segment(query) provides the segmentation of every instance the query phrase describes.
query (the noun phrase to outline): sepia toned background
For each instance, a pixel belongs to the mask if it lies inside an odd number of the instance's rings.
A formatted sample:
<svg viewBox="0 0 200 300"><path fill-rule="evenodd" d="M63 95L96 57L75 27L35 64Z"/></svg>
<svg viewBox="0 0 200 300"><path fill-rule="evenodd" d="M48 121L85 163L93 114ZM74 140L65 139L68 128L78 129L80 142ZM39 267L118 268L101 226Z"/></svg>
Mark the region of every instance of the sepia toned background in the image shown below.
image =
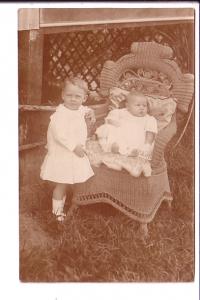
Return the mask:
<svg viewBox="0 0 200 300"><path fill-rule="evenodd" d="M39 170L45 152L46 134L49 118L60 100L60 83L67 76L80 73L88 83L90 91L98 92L100 86L99 75L106 60L115 60L130 52L131 42L153 41L173 48L174 58L183 73L194 73L194 9L188 9L38 9L34 9L20 9L19 14L18 32L19 100L19 134L20 224L21 228L20 247L20 280L27 282L57 282L61 281L90 282L189 282L194 280L194 111L193 107L181 120L181 129L185 129L184 134L177 146L166 153L169 176L174 198L172 210L168 211L163 206L150 227L151 239L145 247L138 239L127 243L131 238L128 232L133 226L129 219L114 210L103 205L93 208L84 208L73 222L67 228L55 227L48 218L48 207L51 196L51 187L39 179ZM101 99L94 98L91 94L86 105L101 105ZM102 117L102 111L96 113L97 120ZM182 130L175 136L178 142Z"/></svg>

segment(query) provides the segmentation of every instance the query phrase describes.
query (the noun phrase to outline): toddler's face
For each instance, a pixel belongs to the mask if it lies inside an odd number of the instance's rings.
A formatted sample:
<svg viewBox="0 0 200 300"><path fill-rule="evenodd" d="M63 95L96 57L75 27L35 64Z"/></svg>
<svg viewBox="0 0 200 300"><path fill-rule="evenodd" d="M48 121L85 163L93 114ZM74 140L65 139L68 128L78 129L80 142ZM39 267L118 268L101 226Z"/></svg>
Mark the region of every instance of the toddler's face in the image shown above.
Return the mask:
<svg viewBox="0 0 200 300"><path fill-rule="evenodd" d="M138 117L142 117L146 115L147 113L147 99L145 97L138 95L128 95L127 98L127 108L129 112L133 115Z"/></svg>
<svg viewBox="0 0 200 300"><path fill-rule="evenodd" d="M62 92L62 98L64 102L64 105L68 108L72 110L77 110L85 100L86 98L86 96L84 90L75 85L68 83L67 85Z"/></svg>

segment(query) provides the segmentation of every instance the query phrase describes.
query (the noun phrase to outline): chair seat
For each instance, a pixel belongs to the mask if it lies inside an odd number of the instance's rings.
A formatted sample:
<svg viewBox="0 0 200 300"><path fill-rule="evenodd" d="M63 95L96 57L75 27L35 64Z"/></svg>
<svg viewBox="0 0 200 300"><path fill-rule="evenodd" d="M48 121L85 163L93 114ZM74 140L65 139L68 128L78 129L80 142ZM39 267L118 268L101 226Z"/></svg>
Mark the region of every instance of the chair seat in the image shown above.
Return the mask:
<svg viewBox="0 0 200 300"><path fill-rule="evenodd" d="M110 169L103 165L98 168L93 168L95 175L86 182L82 183L76 184L74 188L73 203L79 205L83 205L104 202L109 204L118 209L128 216L138 221L147 223L151 221L160 205L163 200L172 201L166 167L160 172L158 171L153 173L151 177L147 177L141 176L138 178L133 177L125 171L118 171Z"/></svg>

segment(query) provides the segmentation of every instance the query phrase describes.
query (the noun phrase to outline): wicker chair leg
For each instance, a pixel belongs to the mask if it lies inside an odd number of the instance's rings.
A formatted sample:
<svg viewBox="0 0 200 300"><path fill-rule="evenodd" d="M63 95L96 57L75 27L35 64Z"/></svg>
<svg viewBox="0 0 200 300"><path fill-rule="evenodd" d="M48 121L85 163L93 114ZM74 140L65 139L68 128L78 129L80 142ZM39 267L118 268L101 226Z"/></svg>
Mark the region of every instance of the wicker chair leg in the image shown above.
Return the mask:
<svg viewBox="0 0 200 300"><path fill-rule="evenodd" d="M140 223L138 231L139 235L139 237L143 239L148 237L148 228L147 223Z"/></svg>

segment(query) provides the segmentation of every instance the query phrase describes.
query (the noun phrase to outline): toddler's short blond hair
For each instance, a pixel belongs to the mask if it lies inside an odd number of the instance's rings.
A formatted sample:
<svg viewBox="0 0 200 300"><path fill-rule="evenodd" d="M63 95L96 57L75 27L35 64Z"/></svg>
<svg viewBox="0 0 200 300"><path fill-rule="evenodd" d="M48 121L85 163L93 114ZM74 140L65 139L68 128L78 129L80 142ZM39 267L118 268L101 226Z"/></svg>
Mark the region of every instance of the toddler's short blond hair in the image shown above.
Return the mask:
<svg viewBox="0 0 200 300"><path fill-rule="evenodd" d="M89 93L88 92L88 85L86 81L78 77L67 77L63 82L61 86L63 91L68 84L72 84L76 86L77 86L83 90L84 90L85 94Z"/></svg>

